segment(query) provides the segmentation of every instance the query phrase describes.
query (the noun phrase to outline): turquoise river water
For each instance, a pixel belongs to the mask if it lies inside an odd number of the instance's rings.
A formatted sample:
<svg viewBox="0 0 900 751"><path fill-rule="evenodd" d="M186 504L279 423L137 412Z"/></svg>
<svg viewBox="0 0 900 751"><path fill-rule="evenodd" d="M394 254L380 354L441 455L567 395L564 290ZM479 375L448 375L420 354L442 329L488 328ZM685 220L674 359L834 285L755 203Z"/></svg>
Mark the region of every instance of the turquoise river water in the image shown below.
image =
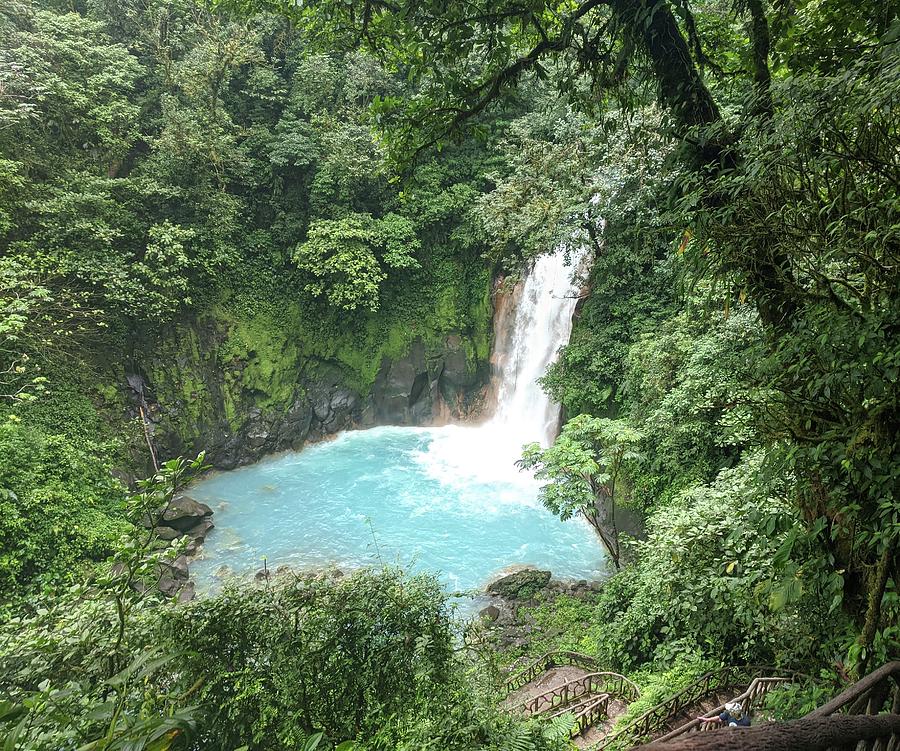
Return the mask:
<svg viewBox="0 0 900 751"><path fill-rule="evenodd" d="M562 522L539 504L537 482L512 466L478 464L479 445L492 440L483 429L452 426L441 428L383 427L344 433L332 440L226 473L218 473L192 487L190 495L213 506L216 527L207 540L203 556L191 564L192 574L202 589L230 575L248 576L262 567L264 558L271 569L283 564L299 568L331 566L350 568L382 562L436 573L451 592L479 588L509 567L527 565L551 570L558 578L593 579L603 574L603 555L590 527L581 519ZM469 457L471 472L462 468Z"/></svg>

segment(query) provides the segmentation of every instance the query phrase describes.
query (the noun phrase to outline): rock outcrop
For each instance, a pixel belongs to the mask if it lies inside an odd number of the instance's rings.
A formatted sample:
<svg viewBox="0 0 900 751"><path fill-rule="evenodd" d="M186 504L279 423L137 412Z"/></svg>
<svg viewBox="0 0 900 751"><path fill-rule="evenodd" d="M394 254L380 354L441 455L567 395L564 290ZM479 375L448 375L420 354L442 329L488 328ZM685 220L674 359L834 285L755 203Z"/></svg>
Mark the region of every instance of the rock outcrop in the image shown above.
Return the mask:
<svg viewBox="0 0 900 751"><path fill-rule="evenodd" d="M222 369L222 331L199 325L191 332L192 346L172 356L167 351L148 355L140 365L136 361L123 376L122 389L131 396L135 418L143 411L148 431L160 457L191 455L205 449L207 461L222 470L253 462L270 453L302 447L306 442L318 440L346 429L384 424L424 425L452 417L461 418L480 408L491 369L486 356L479 358L471 341L458 334L445 335L437 345L415 338L404 356L382 359L370 387L351 385L356 378L337 362L305 359L296 352L274 363L254 351L232 358Z"/></svg>
<svg viewBox="0 0 900 751"><path fill-rule="evenodd" d="M162 593L168 597L178 597L189 584L189 574L188 561L186 556L182 555L171 562L161 562L158 567L158 574L157 587Z"/></svg>
<svg viewBox="0 0 900 751"><path fill-rule="evenodd" d="M181 555L171 561L159 562L157 570L157 589L168 597L177 598L180 603L194 598L194 584L189 579L189 560L199 549L210 530L214 528L212 520L213 511L207 504L199 502L187 495L182 494L174 498L165 508L161 508L154 514L144 520L145 527L153 526L153 530L158 539L169 542L183 538L189 540Z"/></svg>
<svg viewBox="0 0 900 751"><path fill-rule="evenodd" d="M429 354L421 341L416 339L406 357L392 361L384 358L367 404L372 408L367 420L375 424L417 425L432 421L442 409L452 416L463 416L469 414L480 405L489 376L487 363L474 366L468 360L463 341L457 334L446 337L444 349Z"/></svg>
<svg viewBox="0 0 900 751"><path fill-rule="evenodd" d="M159 520L159 525L173 529L183 534L187 534L196 528L214 513L207 504L199 502L188 496L182 495L173 499L163 513Z"/></svg>
<svg viewBox="0 0 900 751"><path fill-rule="evenodd" d="M488 587L487 592L508 600L530 600L539 592L545 589L550 582L552 576L551 572L527 568L502 577L491 583Z"/></svg>
<svg viewBox="0 0 900 751"><path fill-rule="evenodd" d="M487 638L500 650L514 650L527 649L536 630L541 631L534 618L534 608L541 604L552 603L561 595L594 602L602 587L601 582L584 580L572 581L553 579L551 572L532 569L524 569L500 578L488 585L484 605L479 612L479 617L473 626L482 630ZM543 631L543 637L552 636L549 632Z"/></svg>

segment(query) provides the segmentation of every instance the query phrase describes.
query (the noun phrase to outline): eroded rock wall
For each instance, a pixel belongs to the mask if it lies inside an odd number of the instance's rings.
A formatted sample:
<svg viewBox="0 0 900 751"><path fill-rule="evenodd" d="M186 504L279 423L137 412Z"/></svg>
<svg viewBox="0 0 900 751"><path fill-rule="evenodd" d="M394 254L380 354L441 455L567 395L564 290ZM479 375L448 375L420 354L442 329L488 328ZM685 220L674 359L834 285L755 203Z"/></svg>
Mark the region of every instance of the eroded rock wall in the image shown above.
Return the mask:
<svg viewBox="0 0 900 751"><path fill-rule="evenodd" d="M297 448L345 429L387 424L424 425L467 417L480 409L490 375L489 344L483 333L490 330L490 315L479 331L424 332L402 345L369 353L373 361L369 378L355 353L337 351L324 357L310 341L309 331L296 333L258 322L236 321L220 316L184 322L152 343L139 343L124 375L133 416L138 417L142 407L152 440L161 458L193 454L205 449L209 463L224 470L255 461L269 453Z"/></svg>

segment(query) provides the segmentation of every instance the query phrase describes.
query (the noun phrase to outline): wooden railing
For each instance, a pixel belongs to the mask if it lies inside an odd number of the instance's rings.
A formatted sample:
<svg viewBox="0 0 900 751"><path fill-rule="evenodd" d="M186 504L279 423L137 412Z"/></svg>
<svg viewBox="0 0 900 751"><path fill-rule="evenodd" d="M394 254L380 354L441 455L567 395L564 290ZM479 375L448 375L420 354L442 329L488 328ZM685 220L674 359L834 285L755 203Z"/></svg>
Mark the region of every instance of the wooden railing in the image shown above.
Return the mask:
<svg viewBox="0 0 900 751"><path fill-rule="evenodd" d="M533 680L549 668L561 666L576 666L593 671L599 668L597 661L588 655L570 651L553 651L543 655L522 670L514 674L505 681L505 687L506 693L510 693L520 688Z"/></svg>
<svg viewBox="0 0 900 751"><path fill-rule="evenodd" d="M575 715L575 721L569 735L573 738L583 733L600 721L608 717L609 711L609 703L612 697L608 694L598 697L596 701L592 702L581 711Z"/></svg>
<svg viewBox="0 0 900 751"><path fill-rule="evenodd" d="M807 715L805 719L821 722L824 718L834 718L845 715L865 716L873 720L878 719L891 723L890 731L885 727L877 727L871 722L860 725L859 732L866 732L868 737L853 737L857 742L856 751L865 751L870 748L879 751L898 751L900 747L900 661L894 661L884 665L863 678L830 701ZM838 749L839 745L832 745L828 749Z"/></svg>
<svg viewBox="0 0 900 751"><path fill-rule="evenodd" d="M661 731L676 717L686 709L695 706L702 700L716 693L746 687L755 679L764 677L787 678L795 677L796 673L763 666L743 666L741 667L729 667L707 673L694 682L653 707L616 732L606 737L596 745L590 747L590 751L600 751L614 744L633 744L648 738Z"/></svg>
<svg viewBox="0 0 900 751"><path fill-rule="evenodd" d="M762 699L771 689L791 682L792 678L778 677L763 677L754 679L745 691L727 702L740 702L744 715L749 715L751 711L759 705ZM689 733L713 730L720 728L721 724L717 719L710 721L705 721L695 718L666 734L657 738L657 742L669 740ZM708 716L717 718L727 708L725 703L704 714Z"/></svg>
<svg viewBox="0 0 900 751"><path fill-rule="evenodd" d="M893 661L882 666L851 686L832 700L807 715L814 718L830 716L840 712L851 714L877 714L884 709L888 699L893 697L889 711L893 714L900 714L900 661Z"/></svg>
<svg viewBox="0 0 900 751"><path fill-rule="evenodd" d="M895 751L900 745L900 714L862 715L836 714L828 717L814 718L808 716L785 723L770 723L748 728L731 728L717 732L692 734L667 742L656 742L637 747L634 751L876 751Z"/></svg>
<svg viewBox="0 0 900 751"><path fill-rule="evenodd" d="M636 700L640 693L636 684L624 676L617 673L597 671L598 662L590 656L570 651L553 651L545 654L506 680L505 685L508 694L532 681L548 669L561 666L575 666L595 671L576 679L569 681L530 698L512 709L525 714L534 715L554 711L554 716L562 713L578 700L582 700L581 705L576 706L571 736L575 737L600 720L608 716L610 699L616 698L628 703Z"/></svg>
<svg viewBox="0 0 900 751"><path fill-rule="evenodd" d="M599 695L604 694L613 696L629 703L639 698L639 688L626 677L616 673L606 672L595 672L567 682L530 698L519 705L514 710L530 715L536 715L552 710L568 706L576 700L592 694Z"/></svg>
<svg viewBox="0 0 900 751"><path fill-rule="evenodd" d="M686 733L677 738L670 734L640 748L646 751L724 751L728 749L765 749L769 751L839 751L846 749L857 751L900 751L900 660L887 664L860 680L832 700L796 721L767 723L751 728L729 728L728 732L708 733Z"/></svg>
<svg viewBox="0 0 900 751"><path fill-rule="evenodd" d="M887 664L860 680L829 702L800 719L784 723L768 723L750 728L731 728L721 733L701 732L719 727L719 723L704 723L694 719L641 748L647 751L720 751L735 749L777 751L900 751L900 660ZM711 672L652 708L615 733L590 747L590 751L599 751L615 744L631 745L658 732L680 714L711 695L740 687L746 689L730 701L740 701L744 712L749 713L771 689L797 679L801 674L769 667L746 666L727 668ZM614 696L630 703L638 697L638 687L625 677L614 673L595 672L547 691L519 705L520 710L536 714L553 709L557 715L578 698L586 697L575 709L572 736L578 735L608 715L610 701ZM531 681L548 668L563 665L577 665L586 669L597 666L593 658L573 652L550 652L507 680L507 691L513 691ZM724 705L713 710L716 715L724 709Z"/></svg>

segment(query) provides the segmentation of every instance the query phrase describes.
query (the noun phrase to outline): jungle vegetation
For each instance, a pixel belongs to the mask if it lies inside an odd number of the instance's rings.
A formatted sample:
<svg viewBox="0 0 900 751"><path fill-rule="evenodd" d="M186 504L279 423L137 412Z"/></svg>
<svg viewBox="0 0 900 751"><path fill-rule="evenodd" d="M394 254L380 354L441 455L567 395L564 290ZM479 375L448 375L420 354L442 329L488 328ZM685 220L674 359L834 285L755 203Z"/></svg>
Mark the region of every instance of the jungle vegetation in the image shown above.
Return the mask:
<svg viewBox="0 0 900 751"><path fill-rule="evenodd" d="M275 587L232 587L216 597L178 606L142 585L179 550L157 544L139 523L204 468L203 456L148 461L139 424L125 420L120 381L137 348L162 345L200 320L264 320L266 330L317 332L296 357L335 356L358 387L370 386L382 354L409 346L405 331L427 317L432 328L486 330L485 290L492 277L521 274L535 256L557 248L591 247L593 263L571 341L543 381L569 418L552 448L526 447L522 461L547 479L544 502L563 517L612 502L643 514L647 539L614 539L620 566L593 602L571 601L535 613L547 629L528 649L577 648L659 692L718 664L765 663L800 669L814 678L794 708L900 653L900 25L894 5L876 0L467 0L312 0L8 0L0 9L0 740L8 749L565 749L561 728L521 724L496 709L496 655L456 639L451 610L434 578L391 569L361 572L345 579L302 577ZM270 370L283 348L243 329Z"/></svg>

